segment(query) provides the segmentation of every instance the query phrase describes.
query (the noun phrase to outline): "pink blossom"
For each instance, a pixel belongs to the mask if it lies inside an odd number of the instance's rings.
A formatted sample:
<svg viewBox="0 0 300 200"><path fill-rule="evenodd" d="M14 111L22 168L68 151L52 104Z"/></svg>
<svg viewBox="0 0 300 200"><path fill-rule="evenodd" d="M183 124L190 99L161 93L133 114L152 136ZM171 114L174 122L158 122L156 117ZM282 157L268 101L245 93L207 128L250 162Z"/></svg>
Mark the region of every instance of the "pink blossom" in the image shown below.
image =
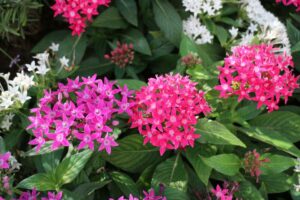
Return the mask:
<svg viewBox="0 0 300 200"><path fill-rule="evenodd" d="M145 137L144 144L149 142L153 145L160 148L160 153L162 156L167 149L176 149L194 145L194 140L201 136L198 134L194 134L195 130L194 126L197 122L196 116L201 113L206 114L210 112L210 108L204 97L204 93L196 89L196 83L192 82L188 77L184 77L179 74L175 75L170 74L165 76L159 76L149 79L148 86L144 86L140 90L136 92L136 104L131 115L131 128L135 128L137 127L141 135Z"/></svg>
<svg viewBox="0 0 300 200"><path fill-rule="evenodd" d="M54 11L54 16L61 15L67 20L70 25L71 26L69 26L72 31L72 35L81 35L81 33L85 31L86 25L88 21L92 21L92 17L98 15L98 7L101 6L108 6L111 1L112 0L55 0L55 4L51 7Z"/></svg>
<svg viewBox="0 0 300 200"><path fill-rule="evenodd" d="M242 101L244 99L257 102L257 107L259 108L264 105L266 105L269 112L279 109L278 105L281 98L283 98L286 104L288 97L292 96L294 90L300 86L297 83L299 77L295 77L291 68L294 66L291 56L284 54L283 55L274 53L274 48L270 45L260 44L262 45L242 46L238 46L233 49L233 54L225 58L225 65L222 67L217 67L220 72L219 76L220 84L214 88L220 92L220 97L225 98L234 95L238 95L238 101Z"/></svg>
<svg viewBox="0 0 300 200"><path fill-rule="evenodd" d="M22 192L18 200L37 200L38 198L39 193L37 193L36 189L34 189L30 192L31 191L23 192Z"/></svg>
<svg viewBox="0 0 300 200"><path fill-rule="evenodd" d="M145 191L143 192L145 196L144 196L143 200L167 200L167 198L163 196L156 196L154 189L150 189L150 191L148 192Z"/></svg>
<svg viewBox="0 0 300 200"><path fill-rule="evenodd" d="M60 192L56 194L51 192L48 192L48 197L42 197L41 200L61 200L63 195L63 194L64 193Z"/></svg>
<svg viewBox="0 0 300 200"><path fill-rule="evenodd" d="M218 185L217 184L216 189L212 189L211 191L213 194L217 199L218 200L232 200L232 198L229 199L227 196L228 192L228 189L223 189Z"/></svg>
<svg viewBox="0 0 300 200"><path fill-rule="evenodd" d="M127 43L121 44L118 40L117 45L117 47L112 51L108 54L105 55L104 58L109 60L113 63L121 68L123 68L132 63L134 59L134 55L133 44L125 44Z"/></svg>
<svg viewBox="0 0 300 200"><path fill-rule="evenodd" d="M33 114L29 119L31 123L27 129L32 129L34 137L28 144L35 145L38 152L47 141L52 141L52 150L65 146L69 146L71 142L75 140L79 141L78 149L88 148L93 150L96 142L100 145L99 150L105 150L111 154L111 148L118 145L108 133L112 132L113 123L116 116L123 113L132 114L131 108L135 105L130 101L132 92L126 87L123 88L110 81L105 78L104 81L100 79L95 75L91 77L83 78L81 82L78 77L74 80L68 79L67 84L59 83L57 91L44 91L47 97L43 97L38 107L31 110Z"/></svg>
<svg viewBox="0 0 300 200"><path fill-rule="evenodd" d="M294 5L296 8L297 6L297 11L299 11L300 9L300 0L276 0L276 3L278 3L282 2L285 6Z"/></svg>
<svg viewBox="0 0 300 200"><path fill-rule="evenodd" d="M7 152L3 154L0 154L0 169L9 169L10 165L9 164L9 160L11 156L11 153L9 152Z"/></svg>

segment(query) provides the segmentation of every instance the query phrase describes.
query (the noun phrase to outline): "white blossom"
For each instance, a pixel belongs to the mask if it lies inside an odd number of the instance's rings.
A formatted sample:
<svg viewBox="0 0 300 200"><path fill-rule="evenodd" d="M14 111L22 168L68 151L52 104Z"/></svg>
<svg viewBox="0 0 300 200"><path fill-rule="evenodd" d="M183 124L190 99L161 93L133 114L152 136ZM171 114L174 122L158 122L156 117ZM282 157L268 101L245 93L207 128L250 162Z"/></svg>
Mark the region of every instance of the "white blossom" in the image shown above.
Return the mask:
<svg viewBox="0 0 300 200"><path fill-rule="evenodd" d="M230 33L232 38L236 38L238 34L238 28L232 27L233 28L229 29L229 33Z"/></svg>
<svg viewBox="0 0 300 200"><path fill-rule="evenodd" d="M9 130L12 124L12 120L15 115L12 113L8 113L10 114L5 115L2 120L0 126L1 129L7 131Z"/></svg>
<svg viewBox="0 0 300 200"><path fill-rule="evenodd" d="M195 16L197 16L199 14L206 14L210 16L214 16L218 14L219 10L222 9L222 1L220 0L183 0L182 2L184 7L186 11L190 12Z"/></svg>
<svg viewBox="0 0 300 200"><path fill-rule="evenodd" d="M263 41L277 46L281 46L281 50L286 53L290 55L291 48L286 28L282 22L280 22L278 18L273 14L269 12L264 8L259 0L241 0L243 4L248 16L252 23L258 25L262 32L257 36ZM250 36L246 36L247 39Z"/></svg>
<svg viewBox="0 0 300 200"><path fill-rule="evenodd" d="M59 48L59 44L54 43L53 42L49 48L50 49L54 52L58 52Z"/></svg>
<svg viewBox="0 0 300 200"><path fill-rule="evenodd" d="M25 64L25 66L26 66L28 71L34 71L37 67L35 61L32 61L31 64Z"/></svg>
<svg viewBox="0 0 300 200"><path fill-rule="evenodd" d="M36 73L42 75L46 75L49 70L50 72L50 68L47 67L46 64L41 64L43 65L39 65L37 68L37 69Z"/></svg>
<svg viewBox="0 0 300 200"><path fill-rule="evenodd" d="M48 58L49 60L49 53L45 52L44 53L40 53L33 57L36 58L38 60L38 64L40 65L44 65L48 63L49 62Z"/></svg>
<svg viewBox="0 0 300 200"><path fill-rule="evenodd" d="M69 64L69 59L64 56L61 58L60 57L60 62L62 66L68 66Z"/></svg>
<svg viewBox="0 0 300 200"><path fill-rule="evenodd" d="M199 44L211 43L213 38L213 36L205 26L201 24L199 19L195 16L190 16L187 20L183 21L183 29L185 34L192 39L195 40L196 43Z"/></svg>

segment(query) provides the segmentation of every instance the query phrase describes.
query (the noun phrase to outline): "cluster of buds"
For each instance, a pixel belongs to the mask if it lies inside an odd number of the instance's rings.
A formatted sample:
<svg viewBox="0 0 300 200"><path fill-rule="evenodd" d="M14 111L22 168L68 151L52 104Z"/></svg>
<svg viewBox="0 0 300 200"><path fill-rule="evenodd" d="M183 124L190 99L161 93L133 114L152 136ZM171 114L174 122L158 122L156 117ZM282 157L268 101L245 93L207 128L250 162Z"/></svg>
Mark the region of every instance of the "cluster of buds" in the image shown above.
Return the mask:
<svg viewBox="0 0 300 200"><path fill-rule="evenodd" d="M182 57L181 59L181 63L182 65L187 67L190 68L188 67L193 67L202 63L202 61L198 56L196 53L190 52L192 53L187 54L187 55Z"/></svg>
<svg viewBox="0 0 300 200"><path fill-rule="evenodd" d="M110 54L106 54L104 57L109 60L113 63L121 68L123 68L127 66L128 64L132 64L132 63L134 59L134 55L133 44L127 44L125 43L121 44L118 40L117 45L117 46L112 52L111 50Z"/></svg>
<svg viewBox="0 0 300 200"><path fill-rule="evenodd" d="M261 174L262 173L260 168L265 164L263 163L269 162L271 161L267 158L261 158L261 156L255 149L252 151L250 151L245 154L244 161L244 166L245 172L250 173L250 174L252 177L256 177L256 182L259 182L259 177Z"/></svg>

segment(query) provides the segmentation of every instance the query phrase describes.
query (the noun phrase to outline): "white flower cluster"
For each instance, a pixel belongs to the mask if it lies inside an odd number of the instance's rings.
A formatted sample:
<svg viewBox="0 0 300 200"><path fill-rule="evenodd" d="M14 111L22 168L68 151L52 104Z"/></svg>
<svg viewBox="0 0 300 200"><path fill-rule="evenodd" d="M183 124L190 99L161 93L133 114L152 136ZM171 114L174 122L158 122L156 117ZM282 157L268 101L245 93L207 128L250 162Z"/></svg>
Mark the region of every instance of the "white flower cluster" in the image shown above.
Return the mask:
<svg viewBox="0 0 300 200"><path fill-rule="evenodd" d="M213 36L205 26L201 24L199 19L195 16L190 16L188 19L183 21L183 30L186 35L192 39L198 44L212 43Z"/></svg>
<svg viewBox="0 0 300 200"><path fill-rule="evenodd" d="M191 12L192 14L188 19L183 21L183 30L186 35L192 39L198 44L202 44L211 43L213 39L213 36L206 27L205 25L202 25L200 20L199 15L204 15L213 16L217 15L219 11L222 7L222 1L220 0L183 0L182 2L184 7L186 11Z"/></svg>
<svg viewBox="0 0 300 200"><path fill-rule="evenodd" d="M17 74L15 78L11 80L9 79L10 73L5 74L1 73L0 76L1 77L5 80L7 89L5 91L4 86L0 85L0 92L1 90L0 99L0 111L6 110L8 109L16 103L24 104L30 98L27 93L29 88L35 84L33 80L34 77L28 75L23 72L25 71L21 71L21 72Z"/></svg>
<svg viewBox="0 0 300 200"><path fill-rule="evenodd" d="M258 35L259 39L277 46L282 46L281 51L290 54L290 49L291 49L286 28L283 23L281 23L277 17L271 13L266 10L264 8L259 0L241 0L244 5L247 15L253 24L258 25L262 32ZM242 41L246 42L245 41L253 36L247 31L246 36L245 34Z"/></svg>
<svg viewBox="0 0 300 200"><path fill-rule="evenodd" d="M222 7L222 1L220 0L183 0L182 2L184 7L186 11L193 13L193 15L197 16L199 14L206 14L209 16L213 16L217 15L219 11Z"/></svg>

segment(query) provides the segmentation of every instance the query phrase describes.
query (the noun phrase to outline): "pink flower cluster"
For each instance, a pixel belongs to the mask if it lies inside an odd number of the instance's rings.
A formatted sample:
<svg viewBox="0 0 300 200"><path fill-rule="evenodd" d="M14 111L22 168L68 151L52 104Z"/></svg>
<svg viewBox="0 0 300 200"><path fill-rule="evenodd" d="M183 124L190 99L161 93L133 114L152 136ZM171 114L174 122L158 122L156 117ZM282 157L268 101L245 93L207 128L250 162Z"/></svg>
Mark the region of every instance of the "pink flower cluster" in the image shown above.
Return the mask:
<svg viewBox="0 0 300 200"><path fill-rule="evenodd" d="M225 181L222 188L218 185L217 184L216 189L212 189L211 191L214 197L216 197L217 200L232 200L233 198L234 193L238 191L239 187L239 183L235 182L227 182Z"/></svg>
<svg viewBox="0 0 300 200"><path fill-rule="evenodd" d="M300 11L300 0L276 0L276 3L278 3L282 2L285 6L294 5L296 8L297 6L297 11Z"/></svg>
<svg viewBox="0 0 300 200"><path fill-rule="evenodd" d="M155 193L154 189L152 189L148 192L144 191L143 194L144 192L144 196L143 200L167 200L167 198L163 196L159 195L157 196ZM119 197L118 200L139 200L139 198L135 197L131 194L130 194L128 199L127 199L123 196ZM112 198L108 199L111 200L115 200Z"/></svg>
<svg viewBox="0 0 300 200"><path fill-rule="evenodd" d="M7 152L3 154L0 154L0 169L9 169L10 165L9 162L10 156L11 158L11 153L9 152Z"/></svg>
<svg viewBox="0 0 300 200"><path fill-rule="evenodd" d="M85 30L87 21L92 21L92 17L99 14L98 11L98 7L101 6L108 6L111 1L112 0L56 0L54 5L51 8L55 11L54 16L56 16L62 14L65 19L66 17L66 19L70 25L70 29L73 31L71 35L80 35Z"/></svg>
<svg viewBox="0 0 300 200"><path fill-rule="evenodd" d="M125 85L123 88L115 85L115 82L111 82L105 78L103 81L95 76L83 78L81 82L78 76L75 80L68 79L67 84L59 83L57 92L45 91L44 97L40 99L39 107L32 109L33 116L29 117L31 124L27 127L33 131L35 138L28 143L37 146L37 152L44 145L46 141L53 141L51 148L54 150L62 146L69 146L69 141L75 139L79 141L78 150L87 147L92 150L94 149L94 143L97 142L100 144L99 151L105 149L109 155L111 152L111 147L118 146L113 137L107 133L112 132L111 124L117 124L113 119L118 114L126 113L131 115L131 108L134 104L129 102L132 93Z"/></svg>
<svg viewBox="0 0 300 200"><path fill-rule="evenodd" d="M22 193L18 199L19 200L37 200L39 195L39 194L35 189L31 190L33 191L23 192ZM63 195L63 192L60 192L56 194L51 192L48 192L48 196L46 197L42 197L41 200L61 200Z"/></svg>
<svg viewBox="0 0 300 200"><path fill-rule="evenodd" d="M139 132L145 137L144 144L149 142L153 145L160 148L160 153L162 156L167 149L176 149L194 145L194 140L200 137L200 135L194 133L195 129L194 126L197 122L196 114L197 116L201 113L207 114L211 110L204 98L204 93L196 89L196 83L192 82L188 77L184 77L178 74L174 75L171 74L149 79L148 86L144 86L140 90L136 92L136 104L133 109L133 113L131 116L132 123L131 128L138 127Z"/></svg>
<svg viewBox="0 0 300 200"><path fill-rule="evenodd" d="M269 112L278 109L278 105L282 96L285 100L285 104L287 101L289 96L292 96L293 90L299 87L297 81L299 77L295 77L292 73L292 71L289 67L293 67L292 57L285 55L278 55L274 53L274 48L270 45L260 44L262 45L244 46L239 46L233 49L233 54L225 58L225 63L224 67L218 67L220 72L219 76L220 84L214 88L220 91L220 97L226 98L232 95L238 95L238 101L245 99L258 102L257 108L259 108L263 105L266 105Z"/></svg>
<svg viewBox="0 0 300 200"><path fill-rule="evenodd" d="M250 151L245 154L244 162L244 166L245 172L250 173L250 174L252 177L256 177L256 182L259 182L259 177L261 174L262 173L260 168L262 167L264 163L269 162L271 161L267 158L261 158L261 156L255 149L252 151Z"/></svg>

